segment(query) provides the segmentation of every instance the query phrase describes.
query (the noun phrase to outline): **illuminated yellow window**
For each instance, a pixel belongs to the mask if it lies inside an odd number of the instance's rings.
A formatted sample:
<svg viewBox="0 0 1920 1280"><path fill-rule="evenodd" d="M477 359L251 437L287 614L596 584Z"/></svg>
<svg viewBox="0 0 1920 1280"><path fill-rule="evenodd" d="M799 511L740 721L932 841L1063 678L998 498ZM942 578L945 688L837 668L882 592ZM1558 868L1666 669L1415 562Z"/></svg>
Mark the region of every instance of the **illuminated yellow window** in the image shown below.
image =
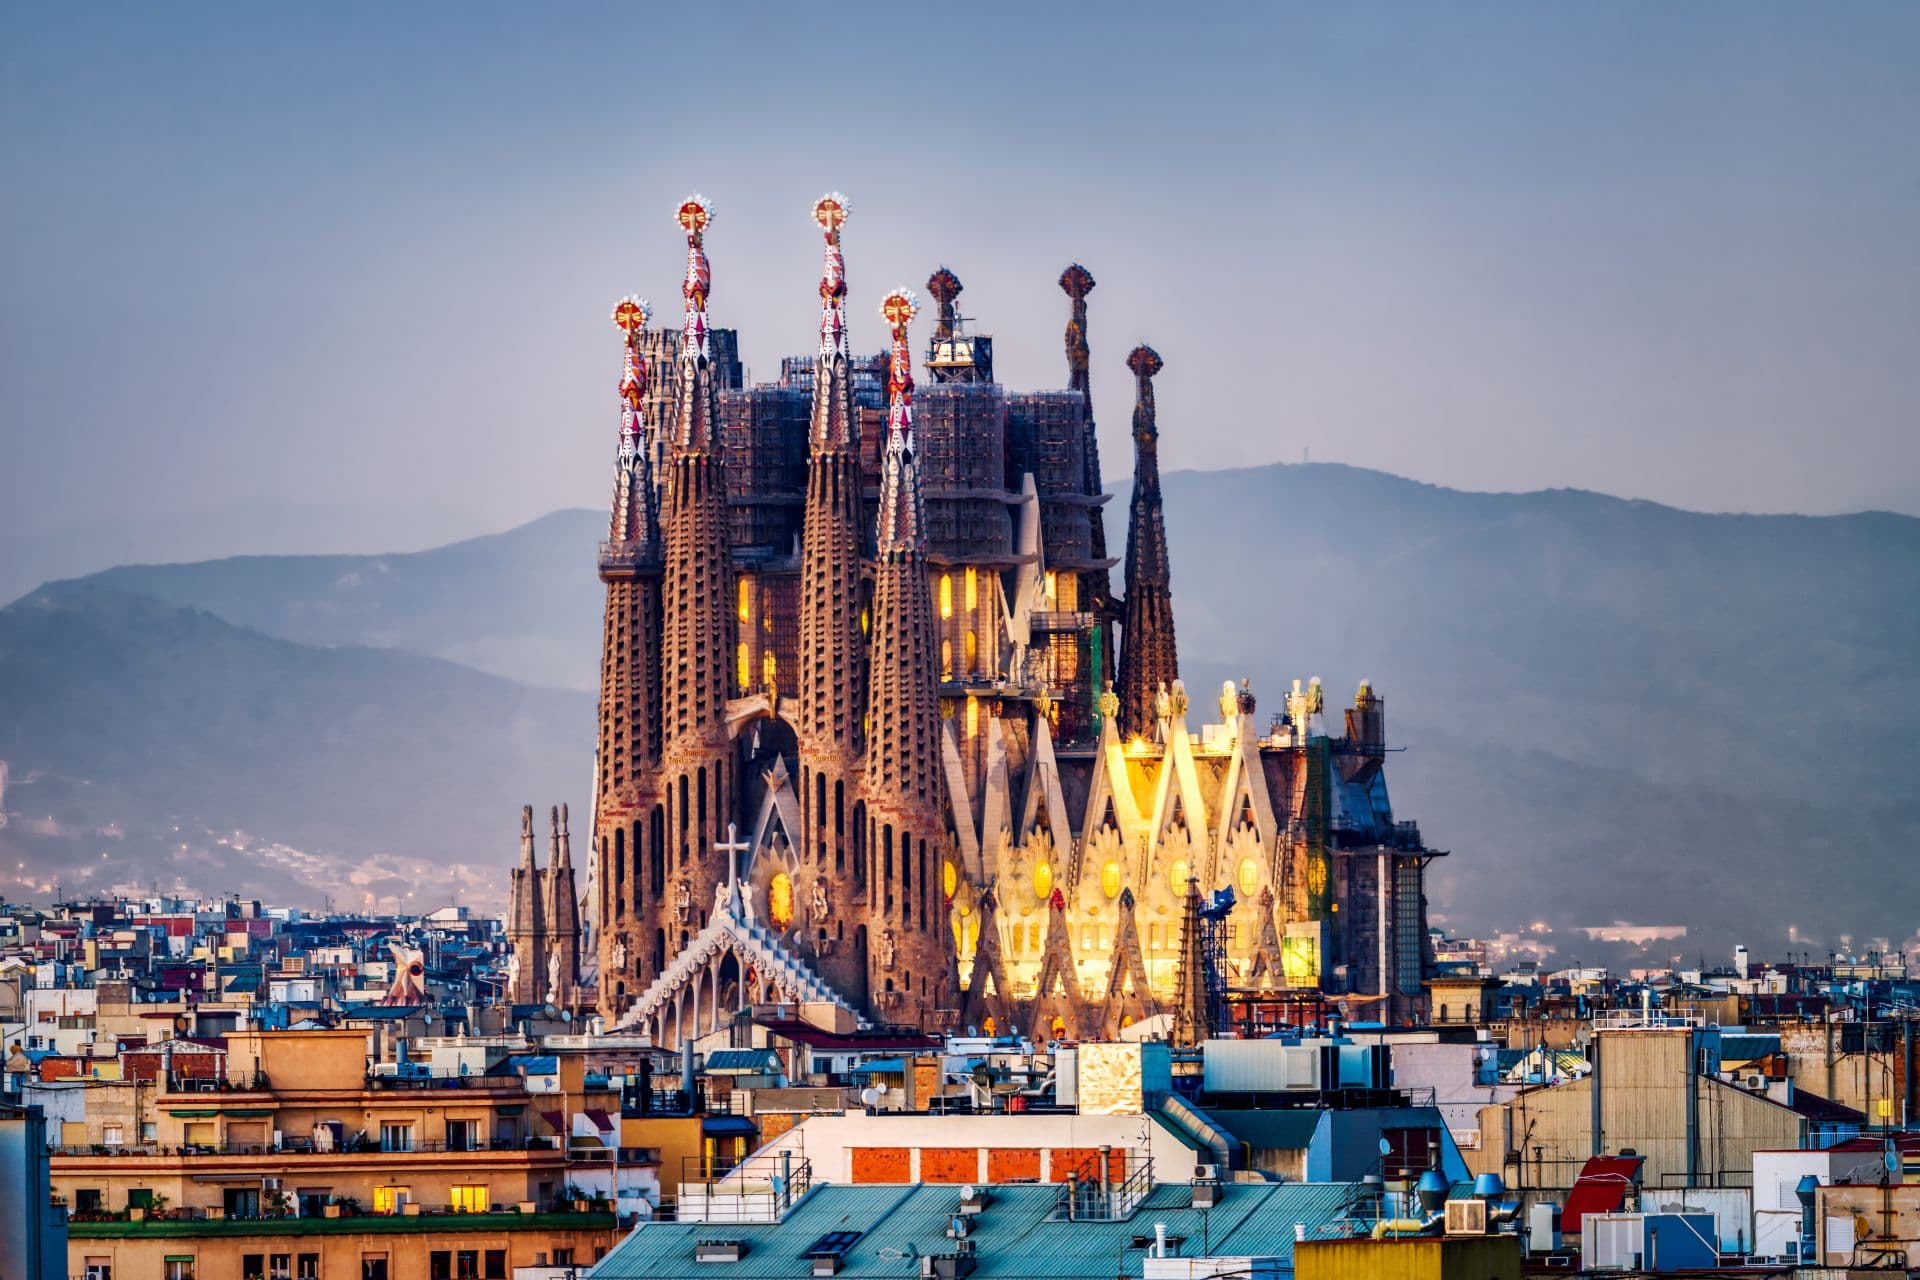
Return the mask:
<svg viewBox="0 0 1920 1280"><path fill-rule="evenodd" d="M977 636L974 631L970 630L965 634L965 665L969 674L977 674L978 664L978 647Z"/></svg>
<svg viewBox="0 0 1920 1280"><path fill-rule="evenodd" d="M1044 860L1036 863L1033 873L1033 887L1036 898L1044 902L1048 899L1053 887L1053 876L1050 864Z"/></svg>
<svg viewBox="0 0 1920 1280"><path fill-rule="evenodd" d="M865 635L870 633L871 625L871 615L870 610L863 608L859 618L861 633Z"/></svg>
<svg viewBox="0 0 1920 1280"><path fill-rule="evenodd" d="M1187 883L1191 873L1188 862L1184 859L1175 859L1169 869L1168 875L1169 885L1176 897L1185 898L1188 888Z"/></svg>
<svg viewBox="0 0 1920 1280"><path fill-rule="evenodd" d="M1109 899L1118 897L1122 887L1122 871L1118 861L1110 860L1101 868L1101 885L1104 895Z"/></svg>
<svg viewBox="0 0 1920 1280"><path fill-rule="evenodd" d="M740 687L743 691L751 686L751 667L749 647L744 641L737 644L737 679Z"/></svg>
<svg viewBox="0 0 1920 1280"><path fill-rule="evenodd" d="M979 703L978 698L970 695L967 700L966 725L966 732L968 737L976 736L979 730Z"/></svg>
<svg viewBox="0 0 1920 1280"><path fill-rule="evenodd" d="M951 899L956 895L958 884L958 869L955 863L949 859L943 862L943 888L946 898Z"/></svg>
<svg viewBox="0 0 1920 1280"><path fill-rule="evenodd" d="M1255 859L1248 857L1241 861L1238 871L1240 892L1243 899L1252 900L1257 894L1259 887L1259 868Z"/></svg>
<svg viewBox="0 0 1920 1280"><path fill-rule="evenodd" d="M373 1209L375 1213L390 1214L399 1212L399 1206L411 1200L410 1188L405 1186L375 1186L373 1190Z"/></svg>
<svg viewBox="0 0 1920 1280"><path fill-rule="evenodd" d="M763 684L770 689L775 686L777 673L777 659L775 653L770 650L763 655L762 666L762 674Z"/></svg>
<svg viewBox="0 0 1920 1280"><path fill-rule="evenodd" d="M997 1034L997 1021L991 1014L983 1020L983 1030L985 1035L991 1037Z"/></svg>
<svg viewBox="0 0 1920 1280"><path fill-rule="evenodd" d="M450 1187L451 1206L456 1213L477 1213L489 1211L490 1206L490 1194L489 1187L485 1185L456 1185Z"/></svg>
<svg viewBox="0 0 1920 1280"><path fill-rule="evenodd" d="M939 586L939 595L940 617L945 618L951 618L953 611L953 598L951 574L943 574L940 579Z"/></svg>
<svg viewBox="0 0 1920 1280"><path fill-rule="evenodd" d="M965 571L965 605L969 612L977 608L978 587L977 578L977 570L970 566Z"/></svg>
<svg viewBox="0 0 1920 1280"><path fill-rule="evenodd" d="M751 616L751 582L743 577L737 584L737 606L739 619L744 622L749 620Z"/></svg>
<svg viewBox="0 0 1920 1280"><path fill-rule="evenodd" d="M1058 595L1058 583L1057 572L1049 569L1045 574L1045 595L1050 604L1057 603Z"/></svg>
<svg viewBox="0 0 1920 1280"><path fill-rule="evenodd" d="M790 925L794 915L792 882L787 872L780 872L773 877L769 886L769 915L776 928L784 929Z"/></svg>

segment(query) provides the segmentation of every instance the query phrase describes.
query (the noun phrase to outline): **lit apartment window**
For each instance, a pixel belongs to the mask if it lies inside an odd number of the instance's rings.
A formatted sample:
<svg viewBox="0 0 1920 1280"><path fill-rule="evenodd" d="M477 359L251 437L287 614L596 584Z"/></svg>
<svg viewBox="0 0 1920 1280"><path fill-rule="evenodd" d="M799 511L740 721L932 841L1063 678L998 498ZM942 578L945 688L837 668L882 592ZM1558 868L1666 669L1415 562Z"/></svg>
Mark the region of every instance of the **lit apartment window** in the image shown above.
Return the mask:
<svg viewBox="0 0 1920 1280"><path fill-rule="evenodd" d="M373 1204L374 1212L380 1214L392 1214L400 1211L400 1207L411 1200L410 1188L405 1186L375 1186L373 1193Z"/></svg>
<svg viewBox="0 0 1920 1280"><path fill-rule="evenodd" d="M455 1212L478 1213L487 1211L490 1207L490 1194L489 1187L485 1185L453 1185L451 1189L451 1205Z"/></svg>
<svg viewBox="0 0 1920 1280"><path fill-rule="evenodd" d="M381 1127L381 1150L387 1152L409 1152L414 1149L413 1126L409 1124L383 1123Z"/></svg>

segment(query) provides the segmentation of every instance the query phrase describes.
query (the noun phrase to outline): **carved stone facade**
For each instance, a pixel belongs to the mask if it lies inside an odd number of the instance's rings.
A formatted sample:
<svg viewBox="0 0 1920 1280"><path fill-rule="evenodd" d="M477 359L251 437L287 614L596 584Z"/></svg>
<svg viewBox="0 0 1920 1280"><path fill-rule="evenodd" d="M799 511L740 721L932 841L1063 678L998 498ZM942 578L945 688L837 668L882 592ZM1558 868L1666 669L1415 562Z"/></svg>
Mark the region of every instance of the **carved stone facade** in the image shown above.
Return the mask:
<svg viewBox="0 0 1920 1280"><path fill-rule="evenodd" d="M786 361L775 398L805 395L804 482L777 441L716 448L716 380L705 314L707 267L700 236L689 232L688 317L669 342L649 334L640 351L673 349L675 388L636 452L665 460L657 574L609 577L595 857L600 1011L669 1039L703 1033L755 998L825 992L867 1021L1092 1035L1173 1012L1184 966L1182 916L1190 878L1207 897L1229 886L1237 898L1222 928L1226 986L1243 994L1317 991L1367 1017L1416 1013L1428 967L1423 871L1435 852L1393 814L1384 783L1384 704L1364 687L1341 732L1327 732L1318 683L1297 688L1263 727L1251 687L1228 683L1191 713L1174 642L1151 348L1134 350L1136 468L1123 599L1110 598L1087 371L1085 268L1068 269L1068 390L1010 396L992 379L991 338L967 331L955 275L943 268L928 285L940 307L926 361L933 386L914 396L899 302L889 299L892 350L880 359L849 354L839 233L846 206L832 197L815 208L826 242L819 351ZM756 531L798 514L799 544L780 552ZM657 580L658 653L628 632L647 625L646 583Z"/></svg>

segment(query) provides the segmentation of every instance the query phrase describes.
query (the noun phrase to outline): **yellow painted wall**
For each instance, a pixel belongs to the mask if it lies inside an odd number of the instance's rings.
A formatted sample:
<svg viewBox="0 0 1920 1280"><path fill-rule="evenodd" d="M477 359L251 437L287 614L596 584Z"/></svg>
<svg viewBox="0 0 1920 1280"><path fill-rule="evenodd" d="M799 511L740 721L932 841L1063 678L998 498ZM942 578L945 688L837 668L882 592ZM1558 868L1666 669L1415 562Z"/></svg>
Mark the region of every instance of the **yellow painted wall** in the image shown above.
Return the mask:
<svg viewBox="0 0 1920 1280"><path fill-rule="evenodd" d="M1376 1241L1369 1238L1303 1242L1294 1247L1295 1280L1519 1280L1521 1255L1516 1235L1463 1237L1440 1237Z"/></svg>

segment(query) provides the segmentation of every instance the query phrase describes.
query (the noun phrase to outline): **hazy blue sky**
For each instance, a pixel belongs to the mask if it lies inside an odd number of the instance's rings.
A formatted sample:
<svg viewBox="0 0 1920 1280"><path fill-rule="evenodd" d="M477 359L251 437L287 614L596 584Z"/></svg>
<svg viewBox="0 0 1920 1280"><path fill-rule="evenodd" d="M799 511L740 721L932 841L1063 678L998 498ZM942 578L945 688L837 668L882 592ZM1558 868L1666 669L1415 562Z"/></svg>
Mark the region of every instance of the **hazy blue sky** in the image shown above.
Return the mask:
<svg viewBox="0 0 1920 1280"><path fill-rule="evenodd" d="M420 503L498 525L605 496L619 352L606 312L629 289L672 309L684 251L669 212L690 188L716 199L714 322L739 328L755 375L812 344L818 253L808 203L828 187L852 196L847 245L857 346L878 348L880 294L950 264L1015 387L1062 382L1060 268L1076 257L1091 266L1096 400L1109 476L1127 467L1128 346L1149 339L1168 361L1159 390L1166 466L1209 467L1301 458L1348 461L1464 488L1579 486L1706 509L1834 511L1920 499L1920 5L1563 4L944 6L914 5L668 6L20 5L0 9L0 249L5 291L0 352L0 536L219 505Z"/></svg>

